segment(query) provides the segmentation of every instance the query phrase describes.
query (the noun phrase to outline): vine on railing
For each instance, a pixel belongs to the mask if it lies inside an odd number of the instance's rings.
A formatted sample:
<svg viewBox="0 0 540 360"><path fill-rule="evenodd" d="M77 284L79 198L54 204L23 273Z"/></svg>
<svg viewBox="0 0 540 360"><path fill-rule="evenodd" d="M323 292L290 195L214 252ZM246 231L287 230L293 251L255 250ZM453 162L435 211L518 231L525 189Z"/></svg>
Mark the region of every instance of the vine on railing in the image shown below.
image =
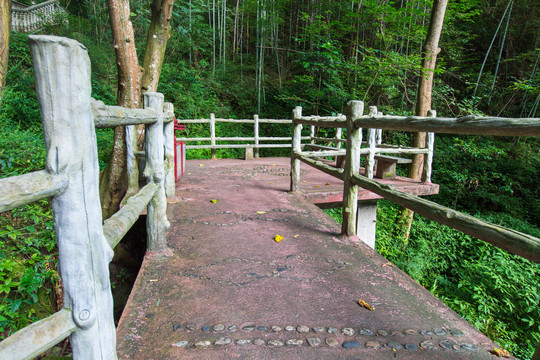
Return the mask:
<svg viewBox="0 0 540 360"><path fill-rule="evenodd" d="M138 218L143 208L147 206L148 251L166 250L166 231L169 226L166 215L166 202L165 187L169 173L173 172L169 163L165 166L165 141L172 142L172 105L164 106L162 93L147 93L143 95L145 109L130 109L104 105L91 99L90 63L87 51L82 45L71 39L42 35L30 37L36 82L36 90L41 110L47 154L46 170L0 180L0 211L4 211L45 198L50 198L55 218L55 230L59 253L60 273L63 285L64 308L55 314L20 330L0 343L0 359L32 359L69 336L74 359L116 359L116 340L111 289L108 266L113 254L112 250ZM130 198L122 209L103 224L99 195L99 171L95 127L113 127L125 124L146 124L145 149L146 165L144 173L147 183L140 192Z"/></svg>

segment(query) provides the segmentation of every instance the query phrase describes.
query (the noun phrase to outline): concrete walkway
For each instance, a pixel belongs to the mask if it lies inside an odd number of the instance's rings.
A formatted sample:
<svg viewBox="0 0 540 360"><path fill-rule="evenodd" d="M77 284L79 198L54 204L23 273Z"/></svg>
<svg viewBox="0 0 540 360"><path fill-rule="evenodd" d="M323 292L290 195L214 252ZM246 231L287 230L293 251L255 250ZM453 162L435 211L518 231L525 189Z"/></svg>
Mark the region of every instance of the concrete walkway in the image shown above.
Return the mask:
<svg viewBox="0 0 540 360"><path fill-rule="evenodd" d="M171 225L168 241L171 252L165 255L147 254L117 331L119 359L440 359L481 359L496 358L488 352L496 345L414 281L364 244L339 237L340 226L304 196L289 194L288 159L273 158L252 161L230 160L200 160L188 162L185 176L178 182L176 203L170 204L168 214ZM305 190L339 186L339 181L323 174L309 175L307 169L303 176ZM374 310L358 306L359 298L368 303ZM276 235L284 239L276 243Z"/></svg>

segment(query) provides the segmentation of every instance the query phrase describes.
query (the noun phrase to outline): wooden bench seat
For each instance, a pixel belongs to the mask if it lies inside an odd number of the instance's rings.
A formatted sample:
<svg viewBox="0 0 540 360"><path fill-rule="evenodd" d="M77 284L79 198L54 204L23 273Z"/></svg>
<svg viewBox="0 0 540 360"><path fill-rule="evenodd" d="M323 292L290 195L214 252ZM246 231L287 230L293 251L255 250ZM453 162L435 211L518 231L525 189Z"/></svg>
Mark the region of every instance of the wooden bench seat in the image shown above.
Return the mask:
<svg viewBox="0 0 540 360"><path fill-rule="evenodd" d="M375 177L383 179L395 178L396 164L408 164L412 163L412 159L381 155L375 155ZM336 166L342 168L344 167L345 160L345 156L338 156L336 162ZM362 154L363 157L367 156L367 154Z"/></svg>

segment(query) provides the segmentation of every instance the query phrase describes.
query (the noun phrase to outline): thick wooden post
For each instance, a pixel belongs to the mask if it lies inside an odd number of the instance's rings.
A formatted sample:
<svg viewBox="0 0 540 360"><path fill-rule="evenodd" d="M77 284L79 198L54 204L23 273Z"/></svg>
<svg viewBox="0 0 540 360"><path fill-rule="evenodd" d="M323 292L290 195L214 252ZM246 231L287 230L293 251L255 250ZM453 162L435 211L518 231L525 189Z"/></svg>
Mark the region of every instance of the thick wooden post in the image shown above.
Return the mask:
<svg viewBox="0 0 540 360"><path fill-rule="evenodd" d="M316 126L312 125L310 127L310 139L311 137L310 142L311 144L315 144L315 142L316 142L314 138L315 136L315 127Z"/></svg>
<svg viewBox="0 0 540 360"><path fill-rule="evenodd" d="M360 150L362 138L361 129L357 129L354 125L354 121L362 115L364 110L364 103L361 101L349 101L347 105L347 148L344 172L343 212L342 235L352 236L356 235L357 199L357 194L358 186L351 182L352 176L359 173L360 163Z"/></svg>
<svg viewBox="0 0 540 360"><path fill-rule="evenodd" d="M164 163L163 113L163 94L151 92L143 94L144 107L154 109L158 115L158 120L154 123L146 126L145 146L146 158L146 166L144 171L144 175L148 182L153 182L158 185L158 189L148 205L147 212L147 230L148 234L147 245L147 250L151 252L161 252L165 251L167 247L166 238L166 232L170 225L167 219L166 212L166 199L164 181L165 176Z"/></svg>
<svg viewBox="0 0 540 360"><path fill-rule="evenodd" d="M434 147L435 133L431 132L427 132L427 144L426 144L428 151L426 157L423 182L427 183L431 183L432 166L433 160ZM436 117L436 111L431 109L428 113L428 117Z"/></svg>
<svg viewBox="0 0 540 360"><path fill-rule="evenodd" d="M291 159L291 173L290 192L296 192L299 190L300 178L300 160L295 157L295 151L301 151L301 137L302 125L296 122L297 119L301 118L302 114L302 107L298 106L293 110L292 115L292 136Z"/></svg>
<svg viewBox="0 0 540 360"><path fill-rule="evenodd" d="M175 198L175 177L174 170L175 166L174 161L175 156L174 155L175 150L174 147L175 137L174 128L174 120L163 124L164 147L165 159L165 192L167 198ZM173 104L169 103L164 103L164 113L174 113L174 108Z"/></svg>
<svg viewBox="0 0 540 360"><path fill-rule="evenodd" d="M59 266L63 284L64 306L72 311L73 319L78 328L70 337L74 359L116 359L116 340L108 265L112 258L113 252L103 234L98 182L99 172L96 138L90 103L91 96L90 63L86 48L74 40L58 37L41 35L29 37L31 45L36 83L36 90L42 116L47 156L47 172L68 177L68 185L64 191L52 199L56 237L59 251Z"/></svg>
<svg viewBox="0 0 540 360"><path fill-rule="evenodd" d="M255 158L259 158L259 115L254 115L254 145L255 143L254 150L254 156Z"/></svg>
<svg viewBox="0 0 540 360"><path fill-rule="evenodd" d="M211 145L214 146L216 145L216 139L215 120L215 116L212 112L210 115L210 131ZM213 148L211 150L211 158L212 160L216 160L216 150L217 149Z"/></svg>

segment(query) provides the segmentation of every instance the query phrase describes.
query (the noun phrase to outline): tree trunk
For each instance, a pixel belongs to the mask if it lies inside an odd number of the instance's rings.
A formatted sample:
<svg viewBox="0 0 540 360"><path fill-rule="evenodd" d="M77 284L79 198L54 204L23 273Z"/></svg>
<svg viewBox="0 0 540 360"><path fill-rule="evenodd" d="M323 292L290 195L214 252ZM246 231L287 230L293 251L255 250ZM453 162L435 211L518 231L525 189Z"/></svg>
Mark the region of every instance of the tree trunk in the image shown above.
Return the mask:
<svg viewBox="0 0 540 360"><path fill-rule="evenodd" d="M113 38L118 74L118 85L117 104L129 108L140 108L141 94L141 72L137 57L133 27L130 18L130 8L128 0L108 0L109 13ZM128 186L126 151L126 136L124 127L119 127L115 129L113 150L111 159L100 180L100 195L104 220L117 211ZM133 181L138 181L138 173L128 176Z"/></svg>
<svg viewBox="0 0 540 360"><path fill-rule="evenodd" d="M0 29L1 33L0 44L0 108L1 108L6 78L8 65L9 45L11 22L11 0L5 0L0 3Z"/></svg>
<svg viewBox="0 0 540 360"><path fill-rule="evenodd" d="M167 43L170 36L170 23L172 15L172 11L175 0L153 0L152 5L152 15L150 28L148 33L146 50L143 63L142 92L152 91L153 92L157 91L161 71Z"/></svg>
<svg viewBox="0 0 540 360"><path fill-rule="evenodd" d="M445 12L447 5L447 0L434 0L428 32L422 50L422 63L423 73L419 80L416 104L415 115L420 116L427 116L427 112L431 109L431 105L433 78L437 56L440 51L438 46L444 20ZM413 156L413 160L409 169L409 177L415 180L421 180L423 176L424 162L424 154L418 154ZM408 209L404 209L401 213L400 220L404 230L404 241L408 243L408 240L414 212ZM426 139L426 132L420 132L413 135L413 147L425 147Z"/></svg>

